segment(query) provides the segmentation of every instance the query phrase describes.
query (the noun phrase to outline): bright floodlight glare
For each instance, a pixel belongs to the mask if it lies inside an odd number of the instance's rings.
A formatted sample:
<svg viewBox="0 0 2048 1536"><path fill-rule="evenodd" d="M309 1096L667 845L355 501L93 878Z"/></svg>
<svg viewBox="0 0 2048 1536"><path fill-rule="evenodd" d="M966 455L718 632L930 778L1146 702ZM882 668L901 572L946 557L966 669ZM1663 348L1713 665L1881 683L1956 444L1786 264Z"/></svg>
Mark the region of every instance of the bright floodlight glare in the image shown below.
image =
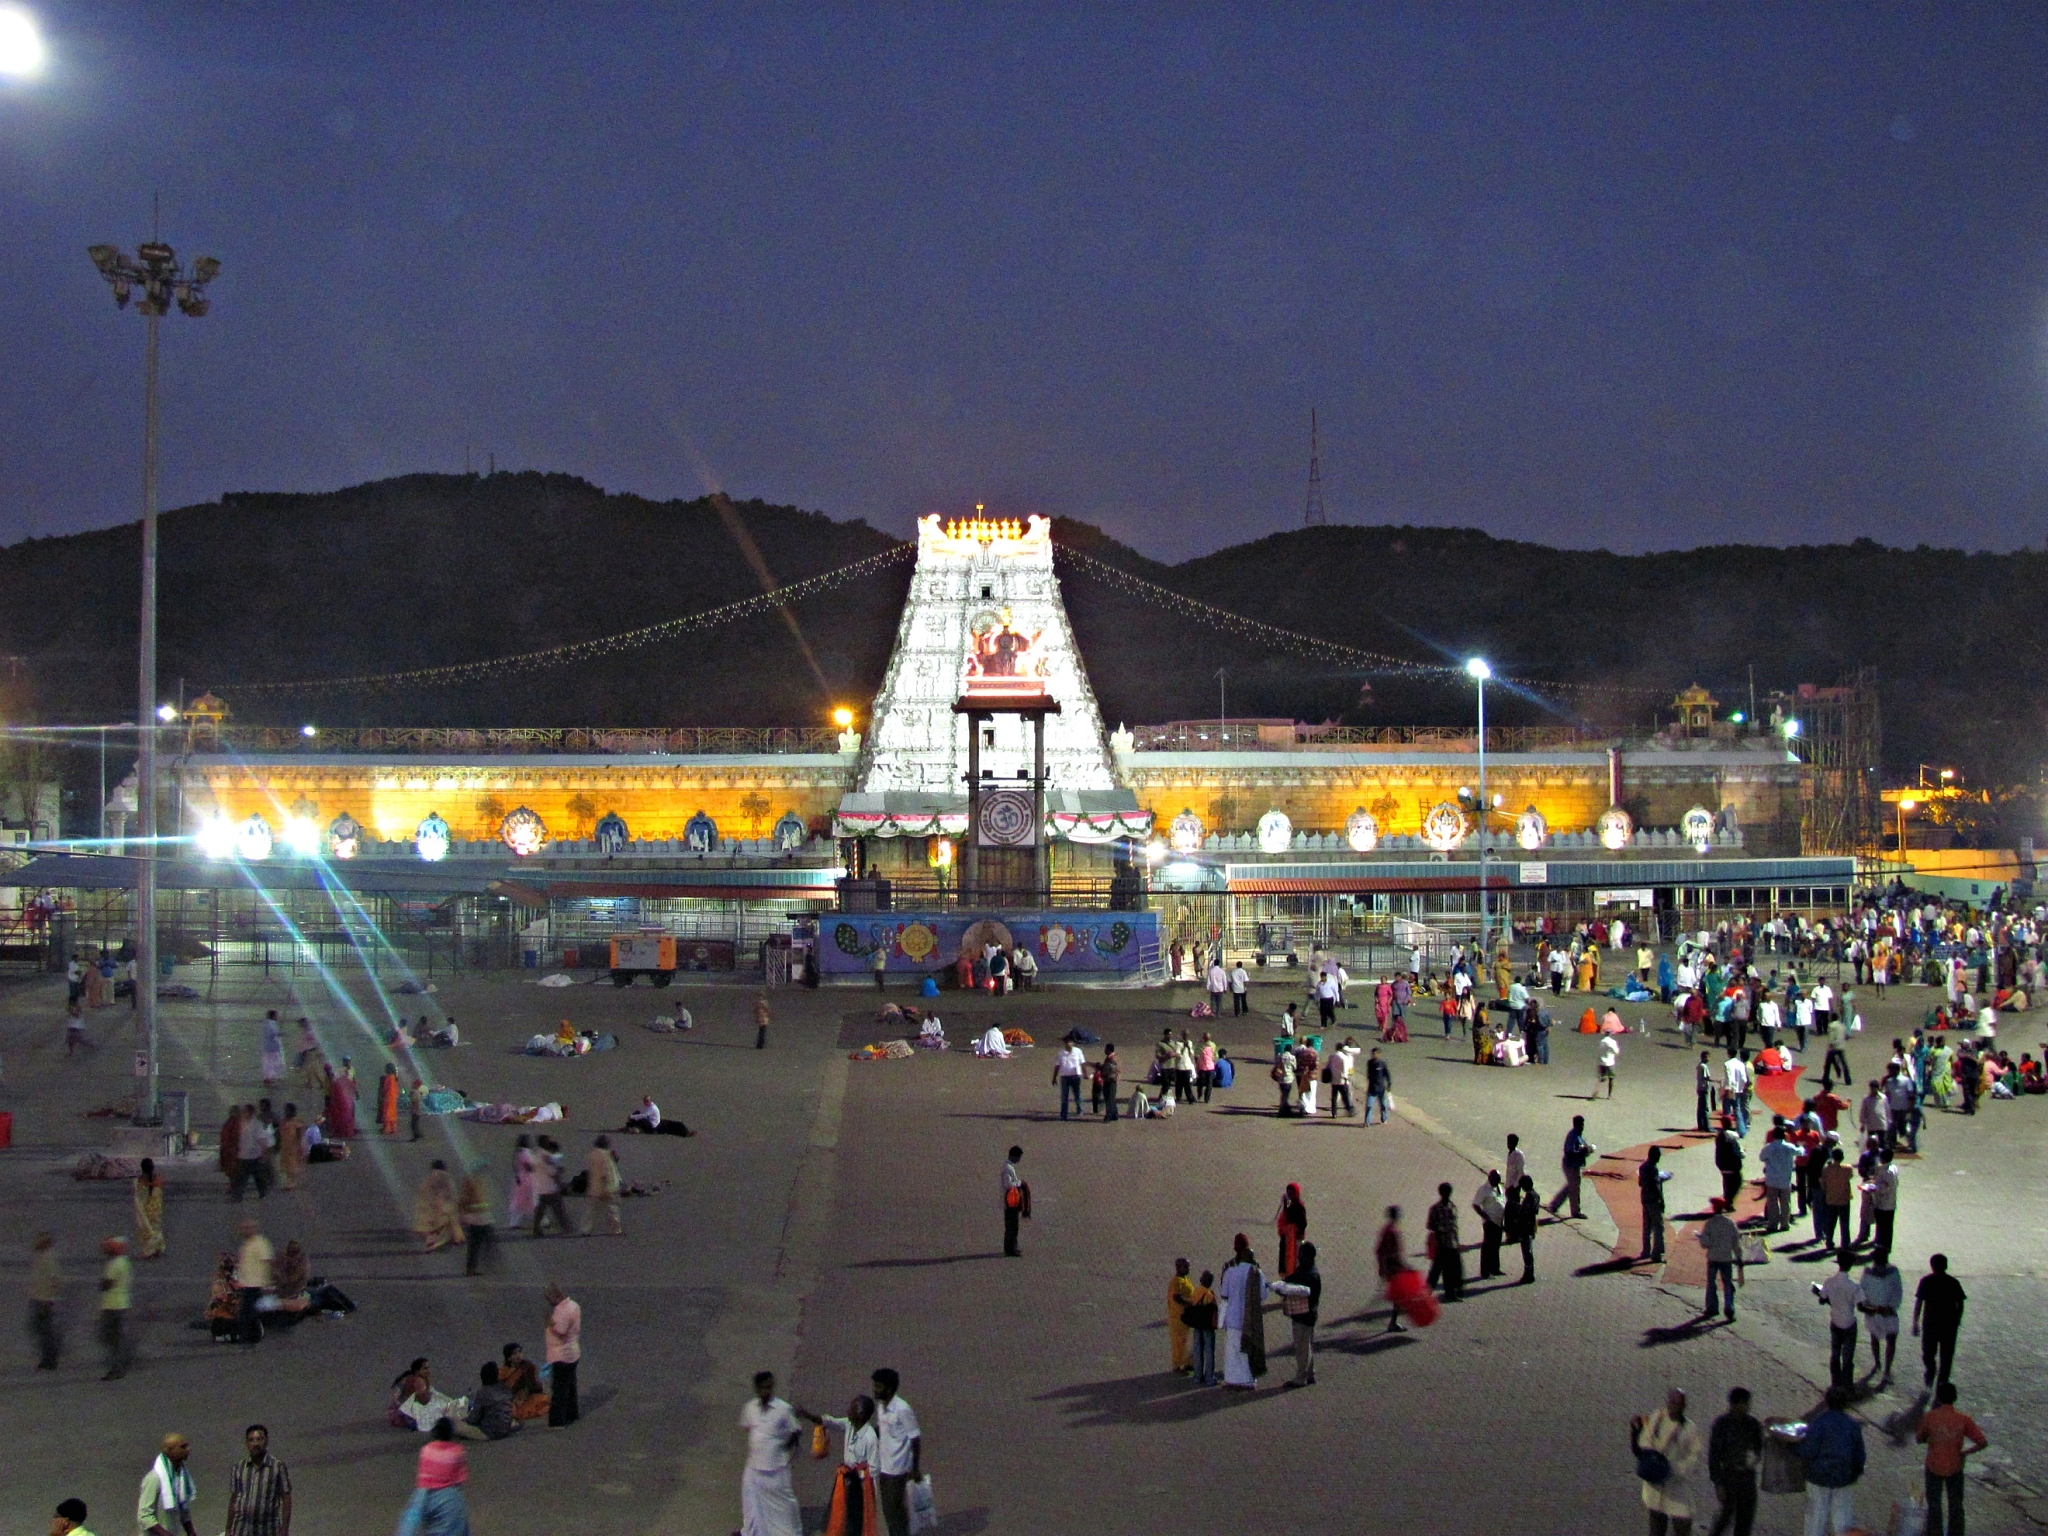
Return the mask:
<svg viewBox="0 0 2048 1536"><path fill-rule="evenodd" d="M1788 718L1783 723L1781 727L1782 734L1788 739L1797 737L1800 733L1801 727L1800 722L1795 718Z"/></svg>
<svg viewBox="0 0 2048 1536"><path fill-rule="evenodd" d="M832 717L834 723L842 729L846 729L851 726L853 719L853 714L851 710L843 706L834 710Z"/></svg>
<svg viewBox="0 0 2048 1536"><path fill-rule="evenodd" d="M306 738L312 738L318 735L317 727L309 723L301 726L301 735Z"/></svg>
<svg viewBox="0 0 2048 1536"><path fill-rule="evenodd" d="M1472 657L1465 665L1465 669L1469 676L1476 680L1483 682L1490 679L1492 675L1490 665L1483 657Z"/></svg>
<svg viewBox="0 0 2048 1536"><path fill-rule="evenodd" d="M284 830L284 841L292 853L301 857L315 857L320 851L321 831L314 821L301 815L287 819Z"/></svg>
<svg viewBox="0 0 2048 1536"><path fill-rule="evenodd" d="M1911 812L1917 808L1918 802L1911 798L1904 798L1899 801L1900 809L1907 812Z"/></svg>
<svg viewBox="0 0 2048 1536"><path fill-rule="evenodd" d="M1731 723L1741 724L1745 722L1745 713L1738 711L1731 714L1730 719Z"/></svg>
<svg viewBox="0 0 2048 1536"><path fill-rule="evenodd" d="M20 8L9 5L0 7L0 74L27 77L39 73L46 58L46 52L32 16Z"/></svg>
<svg viewBox="0 0 2048 1536"><path fill-rule="evenodd" d="M235 849L237 829L225 816L215 814L202 823L198 830L196 839L200 852L208 859L219 860L231 857Z"/></svg>
<svg viewBox="0 0 2048 1536"><path fill-rule="evenodd" d="M160 721L167 724L177 720L179 712L175 706L166 703L159 706L156 713Z"/></svg>

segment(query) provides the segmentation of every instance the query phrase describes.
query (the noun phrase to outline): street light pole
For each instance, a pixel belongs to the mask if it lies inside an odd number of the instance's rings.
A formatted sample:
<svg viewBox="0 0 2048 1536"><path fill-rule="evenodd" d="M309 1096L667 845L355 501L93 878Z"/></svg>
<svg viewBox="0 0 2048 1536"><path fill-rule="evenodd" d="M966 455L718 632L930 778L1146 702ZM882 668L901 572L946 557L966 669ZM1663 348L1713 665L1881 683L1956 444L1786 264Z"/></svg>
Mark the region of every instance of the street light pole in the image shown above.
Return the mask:
<svg viewBox="0 0 2048 1536"><path fill-rule="evenodd" d="M92 245L87 252L112 289L117 307L124 308L139 288L138 308L146 323L140 634L138 648L138 816L141 852L137 870L135 1003L145 1043L145 1070L136 1105L136 1121L150 1125L160 1119L157 987L156 856L157 821L157 523L159 443L159 322L174 300L187 317L202 317L210 306L203 289L218 274L220 263L212 257L198 257L188 275L171 247L153 239L131 257L110 245Z"/></svg>
<svg viewBox="0 0 2048 1536"><path fill-rule="evenodd" d="M1918 802L1909 798L1901 798L1897 803L1897 850L1902 859L1907 852L1906 819L1907 812L1915 808Z"/></svg>
<svg viewBox="0 0 2048 1536"><path fill-rule="evenodd" d="M1482 965L1489 959L1491 946L1488 869L1489 851L1487 836L1489 803L1486 785L1486 733L1484 699L1484 685L1491 675L1490 666L1483 658L1475 657L1467 661L1466 670L1476 683L1477 706L1479 886Z"/></svg>

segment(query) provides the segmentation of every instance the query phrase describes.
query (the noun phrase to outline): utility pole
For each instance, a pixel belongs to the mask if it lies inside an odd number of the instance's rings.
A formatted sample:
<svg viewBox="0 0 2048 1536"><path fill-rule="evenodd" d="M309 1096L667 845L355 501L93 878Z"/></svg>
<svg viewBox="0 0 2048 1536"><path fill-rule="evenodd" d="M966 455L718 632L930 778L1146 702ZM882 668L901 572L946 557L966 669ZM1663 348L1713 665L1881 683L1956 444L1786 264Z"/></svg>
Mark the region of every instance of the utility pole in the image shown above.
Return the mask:
<svg viewBox="0 0 2048 1536"><path fill-rule="evenodd" d="M1223 750L1223 744L1227 736L1226 669L1219 668L1216 674L1219 685L1219 750Z"/></svg>
<svg viewBox="0 0 2048 1536"><path fill-rule="evenodd" d="M138 668L138 804L141 853L137 869L136 930L136 1006L146 1045L145 1073L136 1106L137 1123L152 1124L160 1119L157 985L156 861L157 755L156 731L161 717L157 697L157 519L159 447L159 322L174 301L187 317L200 318L210 307L203 290L218 274L221 264L211 256L198 257L188 275L172 248L153 237L131 257L111 245L92 245L87 252L112 291L117 307L124 309L139 288L137 308L146 321L141 596Z"/></svg>

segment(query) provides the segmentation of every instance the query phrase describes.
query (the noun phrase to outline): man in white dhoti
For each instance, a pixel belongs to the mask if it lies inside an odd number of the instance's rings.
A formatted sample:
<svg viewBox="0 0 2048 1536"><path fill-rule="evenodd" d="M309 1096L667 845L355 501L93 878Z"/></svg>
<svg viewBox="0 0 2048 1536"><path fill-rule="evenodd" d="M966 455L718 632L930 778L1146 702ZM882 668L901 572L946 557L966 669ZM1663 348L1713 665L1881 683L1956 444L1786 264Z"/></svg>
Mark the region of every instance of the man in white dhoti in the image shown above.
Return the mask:
<svg viewBox="0 0 2048 1536"><path fill-rule="evenodd" d="M1223 1306L1221 1318L1225 1331L1224 1386L1250 1390L1265 1370L1263 1307L1268 1288L1243 1234L1237 1236L1235 1257L1223 1270L1218 1289Z"/></svg>
<svg viewBox="0 0 2048 1536"><path fill-rule="evenodd" d="M743 1407L739 1423L748 1435L748 1451L742 1486L742 1536L803 1536L801 1508L793 1488L789 1466L790 1456L802 1436L797 1410L774 1395L774 1376L763 1371L754 1377L755 1398Z"/></svg>

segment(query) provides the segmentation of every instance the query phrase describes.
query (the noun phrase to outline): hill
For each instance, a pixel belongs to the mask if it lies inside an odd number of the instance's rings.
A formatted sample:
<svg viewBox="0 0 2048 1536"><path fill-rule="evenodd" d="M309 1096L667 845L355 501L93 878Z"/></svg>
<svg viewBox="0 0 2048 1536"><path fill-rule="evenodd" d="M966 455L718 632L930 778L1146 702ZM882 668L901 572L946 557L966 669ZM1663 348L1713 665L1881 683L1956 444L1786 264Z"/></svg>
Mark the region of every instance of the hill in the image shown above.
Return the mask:
<svg viewBox="0 0 2048 1536"><path fill-rule="evenodd" d="M247 693L247 684L465 662L589 639L754 595L761 580L710 500L660 503L606 492L565 474L413 475L320 495L236 494L162 518L162 676L167 694L217 689L246 721L474 725L784 724L822 722L834 702L863 702L880 683L908 575L907 562L791 605L802 645L776 613L568 666L401 691L286 698ZM1277 534L1168 567L1081 523L1056 520L1061 543L1219 609L1415 660L1487 654L1497 671L1590 686L1561 706L1496 687L1488 705L1502 723L1584 718L1601 725L1649 724L1667 694L1695 679L1744 704L1752 666L1758 695L1870 665L1879 669L1888 775L1909 778L1919 762L1955 763L1978 782L2031 783L2040 773L2048 699L2034 609L2048 556L1879 547L1711 548L1636 557L1552 549L1453 528L1330 527ZM1228 712L1376 723L1449 723L1469 720L1469 689L1306 661L1179 617L1070 566L1062 580L1105 716L1130 722L1214 715L1224 669ZM12 719L107 720L131 712L137 576L134 526L0 548L0 650L18 658L6 703ZM750 501L733 509L766 565L785 584L888 550L896 541L864 523Z"/></svg>

